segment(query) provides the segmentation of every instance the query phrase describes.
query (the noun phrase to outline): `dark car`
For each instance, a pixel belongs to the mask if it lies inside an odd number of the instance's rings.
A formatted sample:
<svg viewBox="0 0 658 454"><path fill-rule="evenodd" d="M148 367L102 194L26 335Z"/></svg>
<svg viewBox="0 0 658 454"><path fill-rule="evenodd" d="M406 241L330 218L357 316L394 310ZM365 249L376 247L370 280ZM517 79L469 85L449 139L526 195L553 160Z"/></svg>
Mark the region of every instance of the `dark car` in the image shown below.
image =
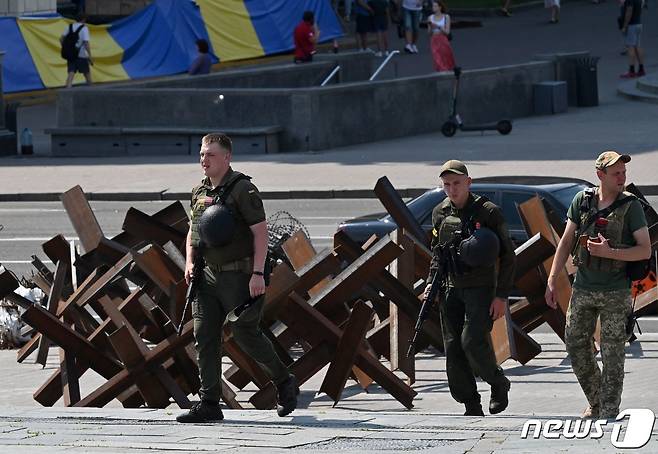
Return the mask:
<svg viewBox="0 0 658 454"><path fill-rule="evenodd" d="M471 191L484 196L502 208L503 214L507 222L511 238L516 247L522 244L528 239L517 209L518 205L537 195L544 199L548 206L561 220L566 222L566 216L568 208L574 197L579 191L592 186L589 182L582 180L572 180L565 182L533 185L525 184L507 184L488 182L472 184ZM362 244L372 235L376 234L381 237L395 230L397 226L391 217L385 213L378 213L364 216L343 222L338 226L338 230L345 232L353 239ZM443 189L438 188L428 191L407 203L408 208L426 232L432 229L432 210L446 197Z"/></svg>

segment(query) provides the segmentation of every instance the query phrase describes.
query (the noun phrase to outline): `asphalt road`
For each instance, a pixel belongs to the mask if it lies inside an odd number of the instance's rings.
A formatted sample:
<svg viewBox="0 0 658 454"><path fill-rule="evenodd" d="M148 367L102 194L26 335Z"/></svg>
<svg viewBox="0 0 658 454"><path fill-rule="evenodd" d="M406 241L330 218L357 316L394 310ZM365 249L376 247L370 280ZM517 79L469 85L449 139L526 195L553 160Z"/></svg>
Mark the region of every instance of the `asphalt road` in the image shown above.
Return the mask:
<svg viewBox="0 0 658 454"><path fill-rule="evenodd" d="M59 202L7 202L0 204L0 224L3 228L0 232L0 263L18 275L29 274L31 257L35 253L41 260L48 261L41 249L41 244L59 233L69 240L77 240L77 236L65 210ZM265 200L265 206L268 217L279 211L286 211L305 225L317 250L330 246L336 228L341 221L369 213L385 211L377 199L342 199L340 200ZM125 214L130 207L134 207L148 214L153 214L172 202L155 202L92 202L91 204L98 221L106 236L111 237L121 232L121 227Z"/></svg>
<svg viewBox="0 0 658 454"><path fill-rule="evenodd" d="M48 263L45 255L41 249L41 244L59 233L69 240L77 240L77 236L63 207L60 202L0 202L0 225L4 226L0 232L0 263L20 276L31 272L30 260L33 254ZM279 211L286 211L305 225L316 251L331 246L333 235L339 223L344 220L371 213L385 211L378 199L326 199L324 200L268 200L264 202L268 217ZM153 201L155 202L92 202L91 204L98 221L106 236L111 237L119 233L125 214L130 207L134 207L148 214L153 214L172 202ZM658 208L658 196L648 197L654 208Z"/></svg>

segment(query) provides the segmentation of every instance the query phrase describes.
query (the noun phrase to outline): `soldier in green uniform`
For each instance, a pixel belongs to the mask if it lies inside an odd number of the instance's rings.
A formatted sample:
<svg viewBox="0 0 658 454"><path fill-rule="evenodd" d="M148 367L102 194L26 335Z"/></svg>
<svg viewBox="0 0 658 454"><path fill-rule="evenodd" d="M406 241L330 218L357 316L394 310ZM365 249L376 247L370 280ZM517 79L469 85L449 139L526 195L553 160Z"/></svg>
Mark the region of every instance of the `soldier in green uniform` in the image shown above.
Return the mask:
<svg viewBox="0 0 658 454"><path fill-rule="evenodd" d="M570 253L574 255L574 264L578 267L566 316L565 341L574 372L589 403L582 418L614 418L618 415L623 385L624 365L625 325L631 309L631 282L627 274L627 262L648 259L652 253L646 219L641 205L635 196L624 191L626 179L626 164L632 159L627 155L621 155L614 151L606 151L599 155L595 163L596 173L601 185L593 190L580 191L575 197L568 211L568 218L564 234L559 243L548 279L545 298L549 307L556 308L555 279L559 271L563 269ZM599 316L601 321L600 344L603 367L602 372L596 362L593 336Z"/></svg>
<svg viewBox="0 0 658 454"><path fill-rule="evenodd" d="M447 198L434 208L432 216L433 227L432 246L433 255L428 283L437 272L449 272L445 294L441 296L440 313L446 358L446 367L450 392L455 400L465 405L465 416L484 416L476 383L475 376L479 376L491 386L490 414L501 413L507 407L510 382L496 362L490 338L494 320L505 315L507 308L507 298L512 287L515 258L514 249L500 208L485 198L470 192L471 180L464 162L449 160L441 168L440 175ZM447 245L456 240L467 231L473 232L479 229L490 229L499 251L489 263L471 267L458 263L460 270L441 270L443 259L448 251ZM429 292L429 285L424 292Z"/></svg>
<svg viewBox="0 0 658 454"><path fill-rule="evenodd" d="M194 324L195 347L197 352L201 386L199 394L202 399L187 412L176 417L179 422L208 422L224 419L219 404L221 393L221 348L222 326L229 312L250 298L258 298L255 304L243 313L237 321L231 324L233 337L240 347L258 363L273 381L277 388L278 414L283 417L293 411L297 403L298 386L297 381L277 355L271 343L259 328L265 293L264 270L268 240L266 219L261 197L257 189L246 176L230 168L232 146L230 138L222 134L209 134L203 137L200 152L200 162L205 176L200 185L193 189L191 200L191 226L187 236L185 277L189 284L192 277L194 259L200 247L199 220L203 213L221 193L234 219L234 231L227 244L215 247L202 246L203 255L206 265L192 309Z"/></svg>

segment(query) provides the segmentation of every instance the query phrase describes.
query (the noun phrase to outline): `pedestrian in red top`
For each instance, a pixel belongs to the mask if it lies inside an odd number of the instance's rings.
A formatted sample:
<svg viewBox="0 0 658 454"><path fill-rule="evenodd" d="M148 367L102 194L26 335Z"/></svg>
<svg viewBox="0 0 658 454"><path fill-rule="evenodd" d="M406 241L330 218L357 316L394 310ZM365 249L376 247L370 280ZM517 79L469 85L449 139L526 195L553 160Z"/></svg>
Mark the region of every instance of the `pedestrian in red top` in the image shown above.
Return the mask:
<svg viewBox="0 0 658 454"><path fill-rule="evenodd" d="M295 46L294 61L296 63L310 62L315 52L315 45L318 39L320 32L314 20L314 13L311 11L305 11L303 14L303 20L296 26L294 33L294 42Z"/></svg>

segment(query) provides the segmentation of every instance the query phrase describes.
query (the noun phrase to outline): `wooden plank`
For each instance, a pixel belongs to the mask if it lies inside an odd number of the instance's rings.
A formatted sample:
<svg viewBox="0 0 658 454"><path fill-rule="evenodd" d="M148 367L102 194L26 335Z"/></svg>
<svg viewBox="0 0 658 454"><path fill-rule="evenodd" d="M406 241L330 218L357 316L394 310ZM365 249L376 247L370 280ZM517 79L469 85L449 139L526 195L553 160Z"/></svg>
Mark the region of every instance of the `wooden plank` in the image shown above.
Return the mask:
<svg viewBox="0 0 658 454"><path fill-rule="evenodd" d="M83 288L83 292L77 291L62 305L58 309L58 316L62 315L70 305L74 304L80 307L84 306L89 300L98 298L104 290L105 286L127 269L133 260L131 255L127 254L120 261L101 276L96 279L94 275L90 275L89 279L84 282L79 288Z"/></svg>
<svg viewBox="0 0 658 454"><path fill-rule="evenodd" d="M59 320L55 316L39 305L31 304L22 315L23 319L32 326L44 333L55 343L66 350L74 354L86 362L95 370L104 376L111 376L115 374L120 367L118 363L110 358L81 335ZM10 295L11 301L16 300Z"/></svg>
<svg viewBox="0 0 658 454"><path fill-rule="evenodd" d="M56 268L52 286L49 293L48 307L47 308L50 313L56 314L57 310L65 283L65 280L68 274L68 265L64 262L58 262ZM36 363L41 364L45 367L47 359L50 342L47 338L40 336L39 345L38 344Z"/></svg>
<svg viewBox="0 0 658 454"><path fill-rule="evenodd" d="M130 234L134 237L151 243L155 243L162 245L170 241L177 245L181 245L185 240L185 234L161 221L158 220L135 208L131 207L127 212L122 227L122 229Z"/></svg>
<svg viewBox="0 0 658 454"><path fill-rule="evenodd" d="M357 347L363 343L371 321L375 311L362 301L357 301L353 308L347 323L344 327L336 348L334 356L330 364L319 391L325 393L334 400L334 406L338 403L357 355Z"/></svg>
<svg viewBox="0 0 658 454"><path fill-rule="evenodd" d="M418 297L414 294L386 270L381 270L378 275L370 278L369 283L380 291L400 308L411 320L416 320L421 306L421 302ZM428 318L423 326L423 334L439 351L443 351L443 342L440 325L434 320L438 320L439 315L437 309L432 309ZM340 246L337 250L342 258L349 262L354 261L361 254L361 248L350 238L343 232L337 232L334 236L334 241Z"/></svg>
<svg viewBox="0 0 658 454"><path fill-rule="evenodd" d="M417 393L403 382L392 372L385 367L371 354L362 346L357 348L357 356L354 364L372 378L383 388L407 408L413 408L413 398ZM290 299L292 306L290 311L286 311L285 314L300 318L305 322L297 324L297 329L304 330L304 338L311 339L319 337L334 345L338 344L342 332L326 317L315 308L294 293Z"/></svg>
<svg viewBox="0 0 658 454"><path fill-rule="evenodd" d="M559 241L559 238L551 226L547 218L541 199L537 195L517 206L526 230L530 236L539 233L556 247ZM564 340L564 322L566 315L571 294L571 284L566 269L559 270L555 280L556 290L556 298L558 305L557 313L553 314L547 313L547 321L560 337ZM543 262L542 267L544 275L547 276L550 272L553 260L553 256Z"/></svg>
<svg viewBox="0 0 658 454"><path fill-rule="evenodd" d="M136 366L144 362L145 357L148 352L148 348L144 349L136 340L130 330L129 325L123 325L109 336L110 341L140 392L148 406L152 408L166 408L169 404L169 396L166 390L162 386L159 380L155 380L153 376L142 369L136 371Z"/></svg>
<svg viewBox="0 0 658 454"><path fill-rule="evenodd" d="M509 307L507 307L504 316L495 320L489 337L496 359L497 364L499 365L516 355L516 347L514 341L512 326Z"/></svg>
<svg viewBox="0 0 658 454"><path fill-rule="evenodd" d="M415 382L415 360L413 356L407 356L409 341L413 336L415 325L415 320L411 320L395 303L391 302L389 310L390 334L390 364L391 370L401 370L409 379L411 385ZM415 255L414 244L402 230L398 229L394 234L396 242L404 251L391 266L391 274L396 277L398 281L412 292L416 281L415 274Z"/></svg>
<svg viewBox="0 0 658 454"><path fill-rule="evenodd" d="M524 331L512 322L514 340L514 344L516 348L512 358L524 365L539 354L542 350L540 345Z"/></svg>
<svg viewBox="0 0 658 454"><path fill-rule="evenodd" d="M180 201L176 201L156 213L152 216L153 219L169 226L186 235L189 228L189 220L187 211ZM128 248L135 249L139 249L147 243L146 241L141 238L124 231L116 236L112 238L112 240Z"/></svg>
<svg viewBox="0 0 658 454"><path fill-rule="evenodd" d="M378 356L382 356L389 360L390 360L390 319L386 319L374 327L367 333L366 338L369 344Z"/></svg>
<svg viewBox="0 0 658 454"><path fill-rule="evenodd" d="M104 235L100 226L91 208L81 187L78 185L61 194L60 198L71 222L80 240L83 250L86 252L93 250Z"/></svg>
<svg viewBox="0 0 658 454"><path fill-rule="evenodd" d="M515 250L516 260L514 281L522 277L530 270L542 265L542 263L551 258L555 253L556 246L539 232L538 232Z"/></svg>
<svg viewBox="0 0 658 454"><path fill-rule="evenodd" d="M310 240L302 230L297 230L287 241L282 244L282 248L290 262L294 270L300 270L314 258L317 254ZM318 293L322 288L328 284L329 280L326 276L315 285L315 286L308 290L308 295L313 296Z"/></svg>
<svg viewBox="0 0 658 454"><path fill-rule="evenodd" d="M165 264L161 255L151 246L141 253L135 252L132 253L133 259L138 266L148 277L155 284L166 294L171 297L170 293L172 284L174 285L180 281L181 276L174 276L169 267Z"/></svg>
<svg viewBox="0 0 658 454"><path fill-rule="evenodd" d="M316 306L317 310L325 314L330 315L340 303L347 301L360 289L402 253L402 249L390 240L388 236L379 241L370 249L355 260L309 301L309 305Z"/></svg>
<svg viewBox="0 0 658 454"><path fill-rule="evenodd" d="M128 389L132 384L130 371L123 369L90 394L74 405L78 407L102 407ZM156 364L161 364L167 359L172 356L177 349L182 348L192 340L193 336L193 322L189 321L184 326L180 336L173 335L159 343L153 348L149 352L142 363L137 366L133 373L138 372L139 368L149 368Z"/></svg>
<svg viewBox="0 0 658 454"><path fill-rule="evenodd" d="M62 394L64 398L64 406L69 407L71 406L80 400L79 372L73 355L66 353L65 349L59 348L60 369L62 388Z"/></svg>
<svg viewBox="0 0 658 454"><path fill-rule="evenodd" d="M53 406L61 396L61 380L60 371L58 370L33 394L33 398L43 406ZM143 317L143 313L140 309L140 303L139 299L143 296L143 290L138 288L133 291L129 297L124 300L118 308L125 317L138 325L142 322L139 316ZM108 318L99 325L99 327L88 337L88 341L100 348L109 344L106 335L118 328L112 321L112 319ZM88 365L77 360L78 372L80 377L88 369Z"/></svg>
<svg viewBox="0 0 658 454"><path fill-rule="evenodd" d="M13 275L6 269L0 273L0 298L4 298L7 295L14 292L19 287L19 283Z"/></svg>
<svg viewBox="0 0 658 454"><path fill-rule="evenodd" d="M374 191L377 196L399 228L405 229L414 237L423 243L427 244L428 240L427 234L419 223L415 218L386 176L379 178L375 186Z"/></svg>

